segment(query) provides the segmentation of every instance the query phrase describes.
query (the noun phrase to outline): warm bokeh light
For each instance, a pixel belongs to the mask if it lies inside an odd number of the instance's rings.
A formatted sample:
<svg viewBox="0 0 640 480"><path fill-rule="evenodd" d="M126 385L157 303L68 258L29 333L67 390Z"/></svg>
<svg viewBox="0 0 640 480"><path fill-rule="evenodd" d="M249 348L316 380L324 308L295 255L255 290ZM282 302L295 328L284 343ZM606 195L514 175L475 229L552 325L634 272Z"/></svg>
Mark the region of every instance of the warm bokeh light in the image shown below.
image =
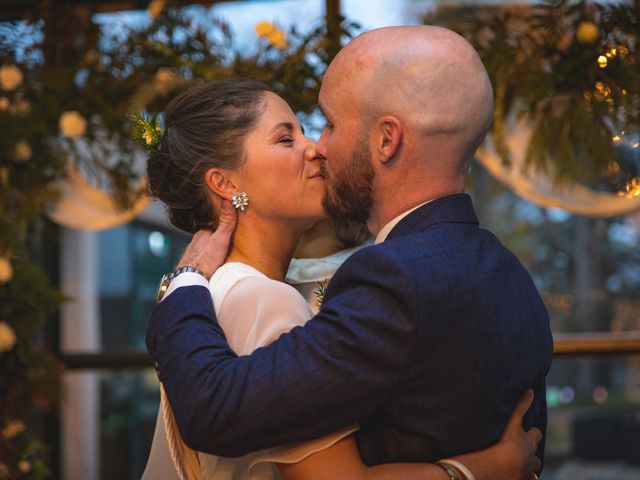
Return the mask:
<svg viewBox="0 0 640 480"><path fill-rule="evenodd" d="M606 56L602 55L601 55L597 58L597 62L599 66L599 67L603 69L607 67L608 64L608 60Z"/></svg>

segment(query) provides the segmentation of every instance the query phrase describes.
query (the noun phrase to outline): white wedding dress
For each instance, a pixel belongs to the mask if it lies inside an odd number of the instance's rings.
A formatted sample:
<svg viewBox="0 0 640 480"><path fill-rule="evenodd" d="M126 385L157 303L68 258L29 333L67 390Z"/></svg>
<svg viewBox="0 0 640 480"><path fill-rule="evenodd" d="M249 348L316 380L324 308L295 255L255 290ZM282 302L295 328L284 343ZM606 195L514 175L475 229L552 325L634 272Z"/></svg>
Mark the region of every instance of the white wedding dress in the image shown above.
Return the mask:
<svg viewBox="0 0 640 480"><path fill-rule="evenodd" d="M312 312L304 298L292 286L270 279L252 267L242 263L230 262L218 269L210 280L210 289L217 318L224 331L230 347L239 355L249 354L255 349L270 343L296 326L302 325L312 317ZM181 441L164 390L161 385L161 404L149 458L142 480L270 480L281 478L274 463L297 463L313 453L327 448L357 429L357 425L350 426L338 432L310 442L279 447L256 452L240 458L225 458L193 451ZM342 253L340 259L320 267L306 268L309 273L319 280L330 277L344 258ZM287 280L301 284L314 284L304 273L304 260L294 277Z"/></svg>

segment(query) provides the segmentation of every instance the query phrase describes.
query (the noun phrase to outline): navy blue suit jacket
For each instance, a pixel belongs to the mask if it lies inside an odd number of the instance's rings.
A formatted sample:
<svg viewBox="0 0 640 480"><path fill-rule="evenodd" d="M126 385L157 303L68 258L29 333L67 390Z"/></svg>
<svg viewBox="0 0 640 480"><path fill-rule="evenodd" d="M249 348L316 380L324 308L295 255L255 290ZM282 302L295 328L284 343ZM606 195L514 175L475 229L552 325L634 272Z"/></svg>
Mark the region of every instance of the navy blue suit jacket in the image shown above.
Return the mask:
<svg viewBox="0 0 640 480"><path fill-rule="evenodd" d="M546 431L545 379L552 358L552 343L547 312L530 277L518 260L490 232L480 229L469 196L460 194L434 200L409 214L392 231L384 243L362 249L349 258L330 281L320 313L310 321L249 356L237 357L230 349L216 320L209 291L202 287L180 287L155 309L148 327L147 345L156 362L184 441L195 449L225 456L237 456L278 444L313 439L355 422L361 423L355 439L367 465L397 461L429 461L486 447L499 439L518 398L529 386L535 389L535 401L524 422L525 429L533 425Z"/></svg>

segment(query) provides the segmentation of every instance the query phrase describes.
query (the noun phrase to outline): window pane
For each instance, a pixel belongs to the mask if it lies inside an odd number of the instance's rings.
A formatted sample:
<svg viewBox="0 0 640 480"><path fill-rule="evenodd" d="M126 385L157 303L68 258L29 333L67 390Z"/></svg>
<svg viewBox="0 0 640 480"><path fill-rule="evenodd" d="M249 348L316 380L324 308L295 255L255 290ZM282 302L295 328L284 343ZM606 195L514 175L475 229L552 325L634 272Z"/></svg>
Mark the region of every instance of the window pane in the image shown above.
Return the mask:
<svg viewBox="0 0 640 480"><path fill-rule="evenodd" d="M640 355L612 357L596 357L556 358L548 378L548 390L549 418L547 434L545 480L630 479L640 478L640 387Z"/></svg>
<svg viewBox="0 0 640 480"><path fill-rule="evenodd" d="M172 271L190 237L166 227L138 222L135 222L101 232L85 232L67 229L62 230L61 289L71 299L62 307L61 346L64 353L85 352L95 352L117 349L137 349L145 351L144 339L147 322L155 303L156 290L163 273Z"/></svg>
<svg viewBox="0 0 640 480"><path fill-rule="evenodd" d="M145 349L144 338L148 319L155 304L155 296L159 281L163 273L172 271L188 241L188 236L139 223L134 223L103 232L99 234L99 284L102 349L131 347Z"/></svg>
<svg viewBox="0 0 640 480"><path fill-rule="evenodd" d="M139 479L146 465L157 416L159 401L159 389L157 377L153 369L131 371L69 372L63 377L68 396L63 406L62 424L63 446L61 450L62 478L75 479Z"/></svg>

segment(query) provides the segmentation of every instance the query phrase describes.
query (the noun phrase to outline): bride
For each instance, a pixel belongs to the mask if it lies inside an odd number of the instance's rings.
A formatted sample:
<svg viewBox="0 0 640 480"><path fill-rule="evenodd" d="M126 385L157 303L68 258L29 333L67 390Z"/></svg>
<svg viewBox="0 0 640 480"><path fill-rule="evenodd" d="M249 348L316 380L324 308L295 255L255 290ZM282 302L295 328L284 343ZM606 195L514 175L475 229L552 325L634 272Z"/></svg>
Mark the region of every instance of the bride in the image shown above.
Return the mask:
<svg viewBox="0 0 640 480"><path fill-rule="evenodd" d="M165 111L165 132L148 157L148 176L152 193L167 205L171 223L190 234L202 229L215 230L219 223L234 224L235 216L231 202L238 208L237 223L226 263L216 271L208 282L197 273L184 273L173 280L164 294L169 295L179 287L181 278L194 276L209 289L217 317L230 345L238 355L244 355L277 339L279 335L305 323L313 314L300 293L284 281L291 259L302 234L325 216L321 203L324 191L324 181L314 143L306 137L298 120L285 101L258 81L236 78L196 86L173 100ZM328 478L367 479L531 479L540 466L535 450L542 434L534 428L525 433L521 427L521 421L532 400L532 392L527 392L516 407L500 442L484 450L459 456L439 463L400 463L367 467L362 463L353 436L359 425L353 425L308 443L292 444L257 452L240 458L224 458L193 451L182 442L164 391L161 386L161 405L148 463L142 478L146 480L204 479L213 480L270 479L283 478L287 480ZM183 394L190 395L189 386L185 384ZM278 381L278 372L272 372L274 381Z"/></svg>

